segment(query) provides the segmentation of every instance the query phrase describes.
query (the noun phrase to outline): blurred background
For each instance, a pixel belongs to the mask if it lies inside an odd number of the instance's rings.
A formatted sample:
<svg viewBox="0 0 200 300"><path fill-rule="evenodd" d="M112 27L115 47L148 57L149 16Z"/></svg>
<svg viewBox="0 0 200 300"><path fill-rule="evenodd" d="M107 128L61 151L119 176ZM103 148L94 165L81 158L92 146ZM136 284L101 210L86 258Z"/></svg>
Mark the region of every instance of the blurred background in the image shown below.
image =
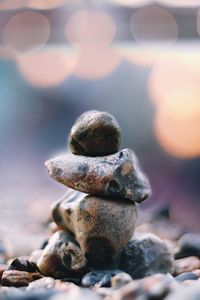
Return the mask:
<svg viewBox="0 0 200 300"><path fill-rule="evenodd" d="M153 194L142 206L146 207L170 205L172 219L197 232L200 227L200 58L200 0L80 0L0 0L0 171L0 237L6 237L8 244L36 246L43 237L43 227L48 218L50 204L65 193L66 188L50 179L44 167L44 161L67 150L67 138L70 128L77 117L86 110L93 109L108 111L116 117L122 128L122 147L129 147L134 149L151 181Z"/></svg>

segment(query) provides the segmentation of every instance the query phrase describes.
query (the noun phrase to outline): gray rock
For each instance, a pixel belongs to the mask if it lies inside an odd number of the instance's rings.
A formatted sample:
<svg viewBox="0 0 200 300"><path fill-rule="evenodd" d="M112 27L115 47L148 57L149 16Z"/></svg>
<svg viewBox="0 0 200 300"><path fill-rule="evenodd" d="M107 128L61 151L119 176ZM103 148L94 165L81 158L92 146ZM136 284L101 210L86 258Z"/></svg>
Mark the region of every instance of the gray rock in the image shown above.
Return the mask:
<svg viewBox="0 0 200 300"><path fill-rule="evenodd" d="M167 245L160 239L156 236L152 234L148 234L144 235L138 235L125 246L121 253L119 257L119 268L125 272L129 274L135 279L141 278L152 275L158 273L172 273L174 269L174 262L173 257Z"/></svg>
<svg viewBox="0 0 200 300"><path fill-rule="evenodd" d="M178 250L176 254L175 255L176 258L182 258L190 256L200 256L200 234L196 233L188 233L186 234L185 234L179 239L178 244Z"/></svg>
<svg viewBox="0 0 200 300"><path fill-rule="evenodd" d="M137 159L133 151L129 149L125 149L115 154L102 157L93 157L79 156L72 154L67 154L63 156L57 157L46 162L45 164L51 177L57 181L73 189L86 193L97 195L108 195L116 197L126 198L137 202L141 202L147 198L150 195L151 191L149 182L147 178L141 170Z"/></svg>
<svg viewBox="0 0 200 300"><path fill-rule="evenodd" d="M78 118L71 130L69 137L69 146L72 153L80 155L93 156L101 156L111 154L117 152L119 148L120 142L120 128L116 120L113 116L106 112L100 112L95 110L91 110L84 113Z"/></svg>
<svg viewBox="0 0 200 300"><path fill-rule="evenodd" d="M43 251L43 253L39 259L37 265L42 274L56 278L67 278L72 276L72 278L77 275L79 277L86 264L86 260L82 252L78 243L73 236L66 232L62 231L58 231L52 236L47 245Z"/></svg>
<svg viewBox="0 0 200 300"><path fill-rule="evenodd" d="M98 270L87 273L82 279L82 285L85 287L89 287L93 286L100 287L110 287L111 285L111 281L114 276L120 273L123 273L119 270Z"/></svg>
<svg viewBox="0 0 200 300"><path fill-rule="evenodd" d="M196 273L190 272L185 272L187 273L183 273L175 277L176 280L181 282L187 280L197 280L199 278L198 275L194 274Z"/></svg>
<svg viewBox="0 0 200 300"><path fill-rule="evenodd" d="M107 265L112 263L112 258L118 254L131 238L135 229L136 215L136 207L134 202L124 199L119 199L101 198L84 194L79 192L74 192L68 197L55 204L52 215L55 222L65 230L72 232L79 243L82 250L88 261L88 264L94 266L100 266Z"/></svg>

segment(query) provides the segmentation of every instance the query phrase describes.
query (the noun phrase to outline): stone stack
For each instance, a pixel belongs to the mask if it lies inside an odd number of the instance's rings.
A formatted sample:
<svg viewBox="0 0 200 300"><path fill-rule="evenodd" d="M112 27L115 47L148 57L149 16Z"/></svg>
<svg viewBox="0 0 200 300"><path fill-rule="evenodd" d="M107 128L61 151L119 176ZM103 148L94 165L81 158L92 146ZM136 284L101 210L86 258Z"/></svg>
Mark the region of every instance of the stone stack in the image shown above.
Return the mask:
<svg viewBox="0 0 200 300"><path fill-rule="evenodd" d="M135 154L131 149L124 149L119 151L120 139L121 139L120 128L114 117L106 112L88 111L78 118L71 130L68 141L70 152L63 156L57 157L46 162L45 164L51 177L69 188L66 196L54 205L52 212L53 219L61 230L57 232L51 237L38 262L38 267L43 274L55 277L65 277L83 273L87 270L102 269L111 267L116 258L132 237L134 232L136 220L136 203L140 203L148 197L151 191L148 179L141 170Z"/></svg>

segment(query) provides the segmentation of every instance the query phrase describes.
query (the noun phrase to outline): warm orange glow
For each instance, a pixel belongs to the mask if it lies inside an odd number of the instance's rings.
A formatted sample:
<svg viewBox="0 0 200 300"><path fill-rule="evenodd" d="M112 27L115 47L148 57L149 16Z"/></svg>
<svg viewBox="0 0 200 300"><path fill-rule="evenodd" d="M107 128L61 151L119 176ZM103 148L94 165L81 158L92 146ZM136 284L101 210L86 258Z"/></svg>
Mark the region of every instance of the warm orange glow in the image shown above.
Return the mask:
<svg viewBox="0 0 200 300"><path fill-rule="evenodd" d="M89 80L95 80L109 75L117 68L121 61L119 56L117 52L113 49L111 48L89 47L85 47L80 50L79 55L79 59L77 67L75 71L75 75L81 78Z"/></svg>
<svg viewBox="0 0 200 300"><path fill-rule="evenodd" d="M47 49L32 55L18 56L17 63L19 71L24 79L29 83L34 86L41 87L48 87L55 86L59 84L66 79L68 76L72 74L75 68L77 61L77 57L66 51L68 50L60 49Z"/></svg>
<svg viewBox="0 0 200 300"><path fill-rule="evenodd" d="M167 101L162 103L158 109L155 120L155 133L158 140L161 145L166 151L175 156L183 158L190 158L200 156L200 109L199 94L197 99L191 101L189 98L183 102L179 99L176 101Z"/></svg>
<svg viewBox="0 0 200 300"><path fill-rule="evenodd" d="M139 44L144 46L148 46L154 42L158 42L160 46L165 47L170 45L176 41L178 36L178 27L175 19L172 14L165 9L160 8L156 6L150 6L148 7L144 7L136 11L132 16L130 22L131 31L134 38Z"/></svg>
<svg viewBox="0 0 200 300"><path fill-rule="evenodd" d="M106 12L102 11L94 10L81 10L72 15L66 25L65 33L68 40L71 44L75 46L84 47L90 45L95 45L108 46L112 41L116 31L116 27L114 22L110 16Z"/></svg>
<svg viewBox="0 0 200 300"><path fill-rule="evenodd" d="M44 46L49 37L50 27L48 19L43 15L37 12L21 12L23 13L18 13L11 18L6 25L3 38L5 46L18 52L31 52L35 51Z"/></svg>
<svg viewBox="0 0 200 300"><path fill-rule="evenodd" d="M149 91L150 97L154 104L158 105L162 102L172 98L175 99L176 95L180 100L182 96L183 97L189 99L196 99L196 95L200 95L200 72L198 69L198 60L194 58L192 59L188 56L179 57L173 56L169 59L163 60L158 61L154 66L151 73L149 81Z"/></svg>

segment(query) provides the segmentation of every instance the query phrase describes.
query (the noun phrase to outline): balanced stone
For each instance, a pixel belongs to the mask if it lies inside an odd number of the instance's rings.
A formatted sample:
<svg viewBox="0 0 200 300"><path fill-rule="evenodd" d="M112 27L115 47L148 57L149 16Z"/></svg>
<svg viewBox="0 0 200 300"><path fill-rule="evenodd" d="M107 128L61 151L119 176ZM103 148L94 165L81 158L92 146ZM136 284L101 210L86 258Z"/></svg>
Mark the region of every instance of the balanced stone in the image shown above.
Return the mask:
<svg viewBox="0 0 200 300"><path fill-rule="evenodd" d="M113 116L106 112L101 112L94 110L86 112L79 117L72 128L69 137L69 146L72 153L80 155L95 156L101 156L111 154L117 152L119 148L120 142L120 128L116 120Z"/></svg>
<svg viewBox="0 0 200 300"><path fill-rule="evenodd" d="M55 278L64 278L69 276L73 276L77 275L82 272L86 264L86 260L83 254L77 241L69 233L62 231L58 231L52 236L47 245L43 251L43 253L39 259L37 264L39 269L41 273L47 276L52 276Z"/></svg>
<svg viewBox="0 0 200 300"><path fill-rule="evenodd" d="M131 238L135 229L136 215L136 208L135 203L125 199L120 199L116 200L111 198L101 198L85 194L78 192L74 192L69 196L57 203L53 209L53 219L60 227L67 231L72 232L79 243L82 250L87 259L89 266L102 266L111 264L113 257L119 253L122 248L126 245Z"/></svg>
<svg viewBox="0 0 200 300"><path fill-rule="evenodd" d="M137 202L141 202L147 198L150 195L151 191L149 182L147 178L141 170L139 163L134 152L130 149L124 149L114 154L102 157L94 157L80 156L72 154L65 154L67 155L57 157L46 162L46 166L51 177L57 181L69 187L82 192L97 195L108 195L116 197L126 198Z"/></svg>
<svg viewBox="0 0 200 300"><path fill-rule="evenodd" d="M174 267L174 260L171 252L168 247L166 243L165 243L159 238L153 234L141 234L136 236L130 241L128 243L124 248L121 253L119 257L119 268L131 275L135 279L146 277L158 273L173 273Z"/></svg>

